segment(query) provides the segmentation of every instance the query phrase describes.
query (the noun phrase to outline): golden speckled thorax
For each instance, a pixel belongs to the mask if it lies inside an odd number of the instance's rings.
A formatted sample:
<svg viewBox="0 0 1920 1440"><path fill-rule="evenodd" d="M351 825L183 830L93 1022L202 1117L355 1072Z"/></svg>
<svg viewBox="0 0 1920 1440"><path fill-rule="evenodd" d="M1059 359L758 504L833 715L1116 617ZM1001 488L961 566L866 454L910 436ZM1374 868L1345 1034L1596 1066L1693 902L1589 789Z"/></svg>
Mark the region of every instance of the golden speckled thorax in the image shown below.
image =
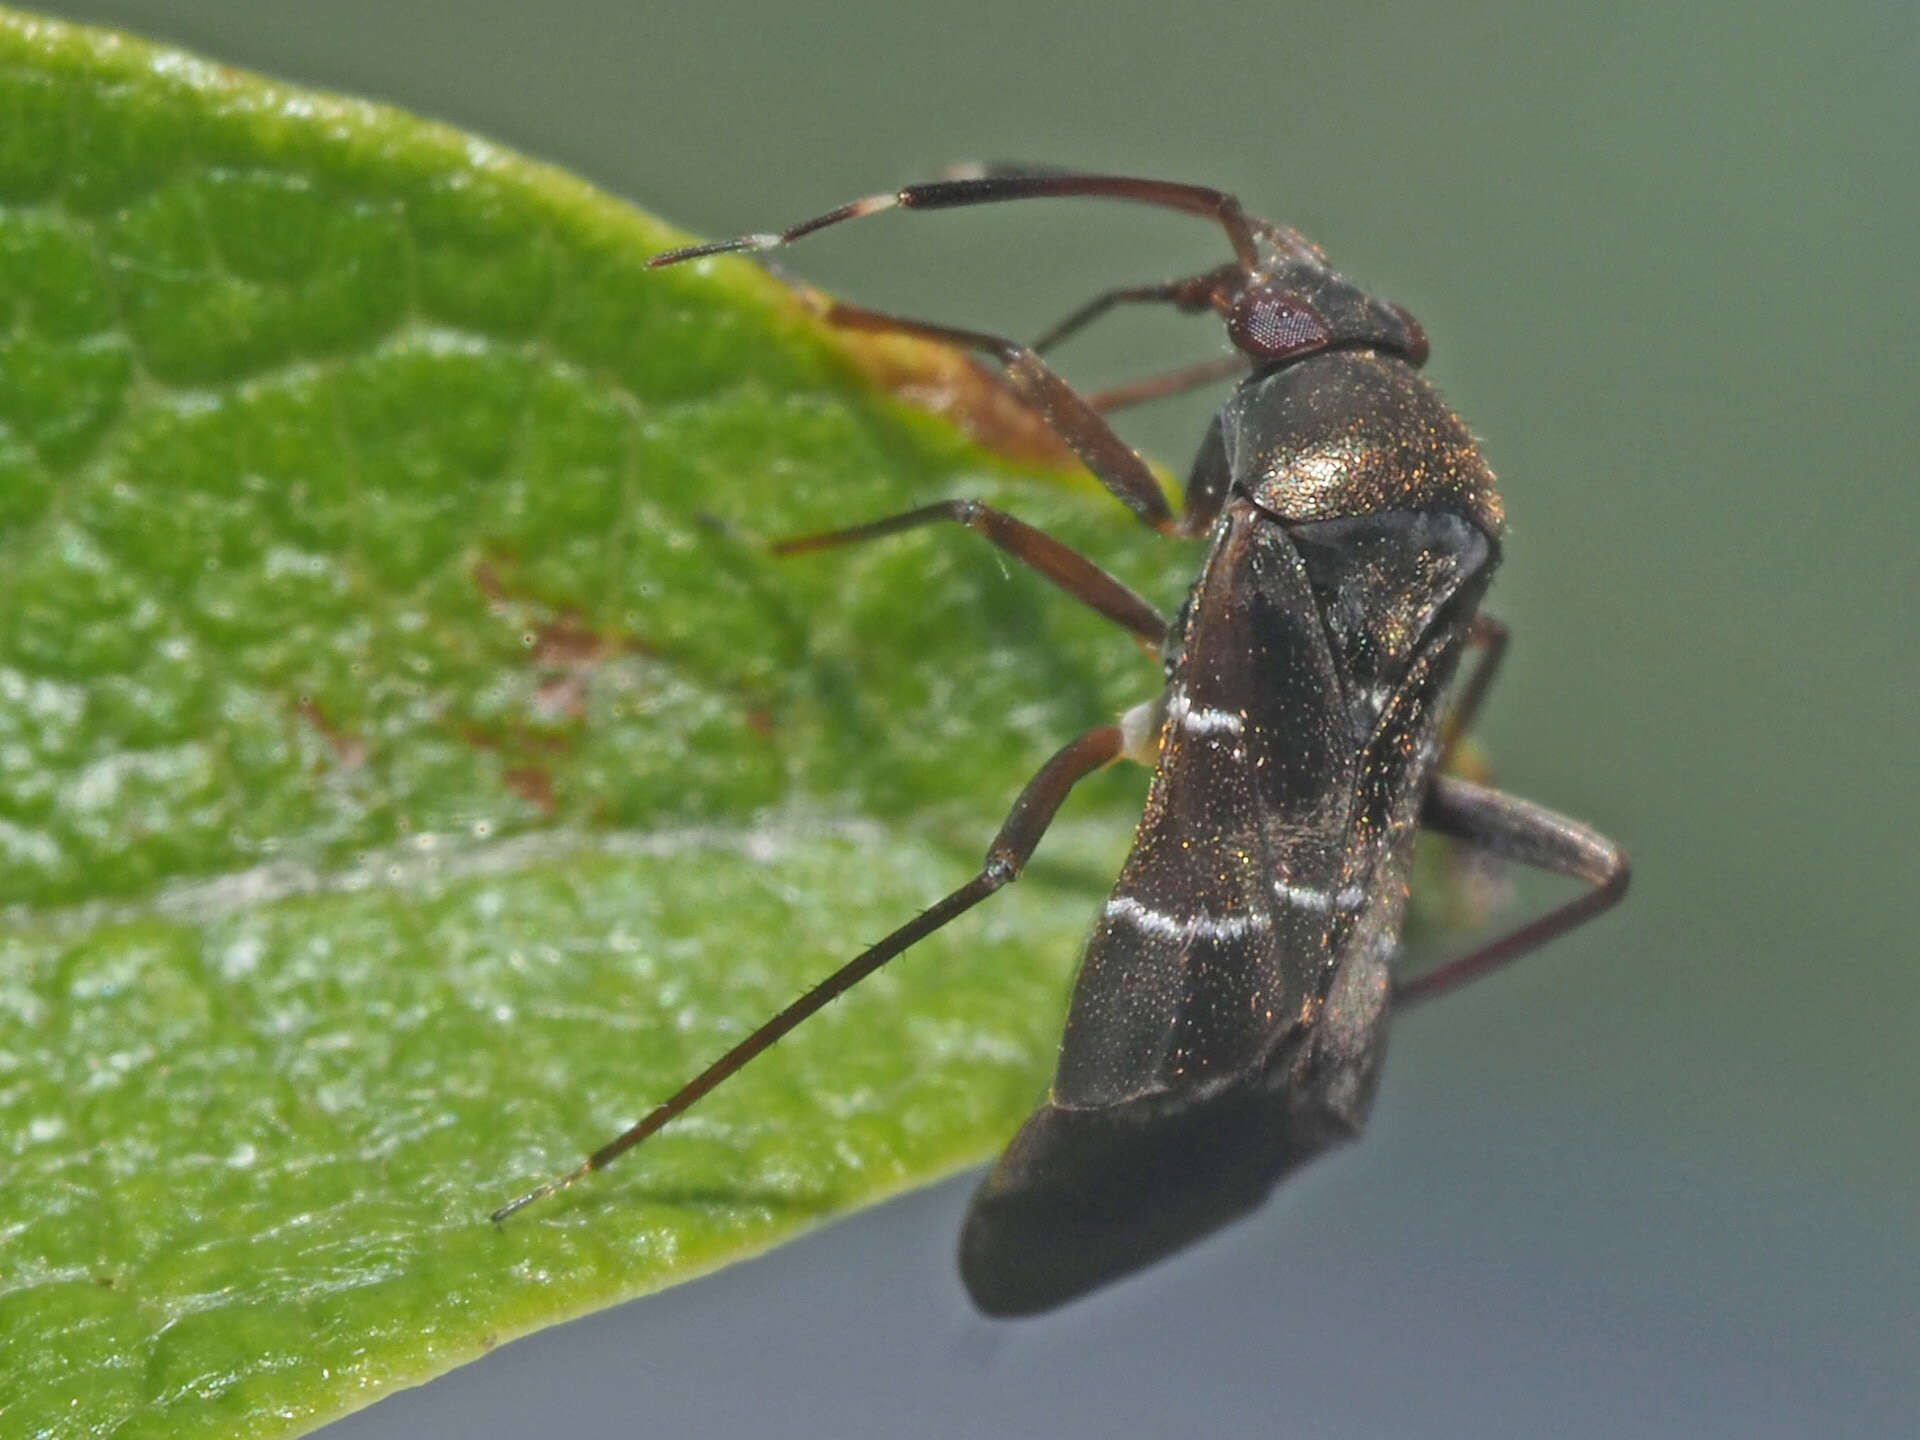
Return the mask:
<svg viewBox="0 0 1920 1440"><path fill-rule="evenodd" d="M1504 529L1504 512L1493 474L1463 422L1403 357L1371 349L1324 353L1311 364L1290 365L1244 382L1224 407L1220 420L1224 459L1262 509L1284 521L1332 519L1399 509L1445 509L1460 514L1497 539Z"/></svg>

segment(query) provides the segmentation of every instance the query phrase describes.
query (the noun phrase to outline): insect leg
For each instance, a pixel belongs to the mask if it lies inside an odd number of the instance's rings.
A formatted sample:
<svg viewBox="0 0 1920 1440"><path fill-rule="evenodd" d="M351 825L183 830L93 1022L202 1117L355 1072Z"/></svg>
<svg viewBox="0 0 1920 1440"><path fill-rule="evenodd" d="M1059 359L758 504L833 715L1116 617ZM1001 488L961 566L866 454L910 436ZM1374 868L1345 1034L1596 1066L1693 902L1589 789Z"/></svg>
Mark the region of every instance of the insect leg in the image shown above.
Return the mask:
<svg viewBox="0 0 1920 1440"><path fill-rule="evenodd" d="M1587 882L1590 890L1498 939L1395 987L1394 1002L1399 1009L1431 998L1473 980L1564 933L1612 906L1626 893L1630 875L1629 859L1615 843L1585 826L1525 800L1448 776L1433 779L1420 820L1429 829L1477 846L1497 856Z"/></svg>
<svg viewBox="0 0 1920 1440"><path fill-rule="evenodd" d="M1018 877L1075 782L1120 756L1124 743L1119 725L1106 725L1087 732L1058 751L1027 784L993 842L977 876L850 961L764 1023L623 1134L599 1148L576 1169L499 1207L490 1217L495 1222L601 1168L663 1127L812 1015L906 949L942 927Z"/></svg>
<svg viewBox="0 0 1920 1440"><path fill-rule="evenodd" d="M1245 374L1249 368L1247 356L1235 354L1201 362L1175 370L1145 377L1090 394L1086 398L1089 405L1104 415L1126 407L1167 397Z"/></svg>
<svg viewBox="0 0 1920 1440"><path fill-rule="evenodd" d="M1174 534L1174 520L1164 492L1145 461L1114 432L1094 407L1047 366L1031 346L989 334L911 320L833 301L823 316L831 323L872 333L905 335L986 352L1001 361L1013 389L1116 497L1146 523L1162 534Z"/></svg>
<svg viewBox="0 0 1920 1440"><path fill-rule="evenodd" d="M977 501L958 499L939 502L851 528L783 540L771 546L776 555L795 555L873 539L944 520L965 525L1078 600L1133 633L1150 648L1158 650L1168 625L1153 607L1117 579L1057 539L1004 512Z"/></svg>
<svg viewBox="0 0 1920 1440"><path fill-rule="evenodd" d="M1036 352L1045 352L1093 322L1120 303L1167 303L1186 313L1200 313L1212 308L1217 294L1237 281L1244 283L1244 275L1239 265L1229 265L1186 277L1147 285L1114 288L1103 292L1059 322L1031 343Z"/></svg>
<svg viewBox="0 0 1920 1440"><path fill-rule="evenodd" d="M1440 739L1443 762L1472 724L1497 674L1507 649L1510 633L1505 623L1482 611L1474 616L1466 635L1467 642L1481 646L1481 653L1473 669L1462 684L1443 724Z"/></svg>
<svg viewBox="0 0 1920 1440"><path fill-rule="evenodd" d="M716 254L764 251L782 246L838 223L892 209L941 209L1033 198L1081 197L1114 199L1165 208L1214 221L1223 227L1242 267L1256 269L1260 258L1256 235L1266 231L1247 216L1235 196L1209 187L1139 178L1024 167L979 166L955 170L956 178L910 185L895 191L864 197L779 232L754 234L674 250L651 258L649 265L658 266Z"/></svg>

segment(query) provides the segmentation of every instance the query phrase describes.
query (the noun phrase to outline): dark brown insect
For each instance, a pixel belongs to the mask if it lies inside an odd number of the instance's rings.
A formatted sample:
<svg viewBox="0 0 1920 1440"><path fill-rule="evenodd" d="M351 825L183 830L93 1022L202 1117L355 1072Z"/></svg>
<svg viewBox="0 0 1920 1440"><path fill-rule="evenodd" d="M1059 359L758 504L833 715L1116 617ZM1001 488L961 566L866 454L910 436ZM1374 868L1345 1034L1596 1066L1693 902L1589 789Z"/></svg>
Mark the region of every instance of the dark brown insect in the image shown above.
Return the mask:
<svg viewBox="0 0 1920 1440"><path fill-rule="evenodd" d="M1162 535L1208 538L1201 572L1173 623L1092 562L1008 514L960 499L775 547L788 554L863 541L941 520L961 523L1160 651L1166 682L1158 698L1064 746L1026 786L974 878L795 1001L577 1170L500 1208L496 1220L606 1164L666 1124L819 1008L1018 876L1074 782L1122 756L1155 766L1145 817L1081 963L1052 1088L976 1193L960 1241L961 1273L978 1306L995 1315L1041 1311L1157 1259L1251 1208L1294 1166L1361 1129L1373 1099L1390 1013L1488 972L1616 903L1628 884L1626 856L1602 835L1533 804L1441 773L1439 762L1476 713L1505 650L1506 628L1477 609L1499 557L1503 515L1493 477L1468 431L1418 373L1428 342L1412 316L1345 281L1294 231L1246 215L1232 196L1202 186L1049 170L995 168L858 201L775 235L755 235L664 254L652 264L775 247L841 221L891 208L932 209L1036 197L1102 196L1204 216L1225 230L1235 259L1191 277L1102 293L1033 346L836 304L836 324L979 349L1001 361L1010 384L1121 502ZM1391 978L1418 827L1585 882L1589 890L1510 934L1409 981ZM1157 376L1093 403L1062 382L1038 352L1122 302L1158 302L1222 317L1235 359ZM1176 517L1147 466L1107 425L1101 410L1245 371L1207 433ZM1448 705L1449 683L1468 646L1480 655Z"/></svg>

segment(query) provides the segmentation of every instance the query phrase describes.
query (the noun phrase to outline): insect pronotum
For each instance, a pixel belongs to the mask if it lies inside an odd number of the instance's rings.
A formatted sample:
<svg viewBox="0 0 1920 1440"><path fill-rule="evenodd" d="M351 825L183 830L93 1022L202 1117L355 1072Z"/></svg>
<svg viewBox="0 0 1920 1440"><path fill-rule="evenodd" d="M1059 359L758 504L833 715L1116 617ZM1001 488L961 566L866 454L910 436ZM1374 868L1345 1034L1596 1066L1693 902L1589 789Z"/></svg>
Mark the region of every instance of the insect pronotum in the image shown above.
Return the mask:
<svg viewBox="0 0 1920 1440"><path fill-rule="evenodd" d="M1042 169L993 167L860 200L790 228L661 254L652 265L781 246L832 224L892 208L934 209L1038 197L1100 197L1202 216L1225 230L1234 258L1197 275L1101 293L1033 345L834 303L834 324L979 350L999 361L1012 388L1136 517L1163 535L1208 540L1200 572L1174 621L1065 544L983 503L956 499L773 547L783 555L853 544L944 520L962 524L1160 652L1165 680L1158 697L1064 745L1026 785L974 878L820 982L573 1171L499 1208L495 1221L607 1164L666 1124L836 996L1017 877L1075 782L1121 757L1154 766L1145 817L1080 964L1051 1091L976 1191L960 1240L960 1272L977 1305L996 1315L1042 1311L1155 1260L1253 1207L1291 1168L1362 1127L1374 1094L1390 1014L1482 975L1615 904L1629 881L1625 854L1602 835L1531 803L1442 773L1440 764L1482 702L1505 649L1507 629L1477 608L1499 557L1504 515L1493 477L1465 426L1420 376L1428 341L1409 313L1352 285L1295 231L1248 216L1230 194L1189 184ZM1391 977L1418 827L1586 883L1583 893L1501 938L1410 980ZM1075 392L1039 353L1120 303L1161 303L1223 319L1234 358L1156 376L1092 400ZM1222 378L1244 374L1205 435L1177 516L1145 463L1107 424L1104 411ZM1447 702L1456 666L1470 646L1478 658Z"/></svg>

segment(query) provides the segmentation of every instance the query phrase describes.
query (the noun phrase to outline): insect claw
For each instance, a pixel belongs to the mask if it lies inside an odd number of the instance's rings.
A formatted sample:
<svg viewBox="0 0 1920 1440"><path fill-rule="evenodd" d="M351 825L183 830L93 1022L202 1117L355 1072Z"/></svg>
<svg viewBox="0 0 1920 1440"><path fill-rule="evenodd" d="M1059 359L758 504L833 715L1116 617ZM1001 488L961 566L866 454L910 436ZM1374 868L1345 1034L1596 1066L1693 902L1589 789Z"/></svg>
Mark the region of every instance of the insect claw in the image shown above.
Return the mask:
<svg viewBox="0 0 1920 1440"><path fill-rule="evenodd" d="M659 268L690 260L726 254L772 250L784 243L784 237L776 234L753 234L719 241L713 241L663 252L649 257L645 263L648 268Z"/></svg>
<svg viewBox="0 0 1920 1440"><path fill-rule="evenodd" d="M583 1163L571 1172L541 1185L506 1203L492 1212L489 1217L492 1223L497 1224L537 1201L566 1188L589 1173L592 1167L590 1161Z"/></svg>

